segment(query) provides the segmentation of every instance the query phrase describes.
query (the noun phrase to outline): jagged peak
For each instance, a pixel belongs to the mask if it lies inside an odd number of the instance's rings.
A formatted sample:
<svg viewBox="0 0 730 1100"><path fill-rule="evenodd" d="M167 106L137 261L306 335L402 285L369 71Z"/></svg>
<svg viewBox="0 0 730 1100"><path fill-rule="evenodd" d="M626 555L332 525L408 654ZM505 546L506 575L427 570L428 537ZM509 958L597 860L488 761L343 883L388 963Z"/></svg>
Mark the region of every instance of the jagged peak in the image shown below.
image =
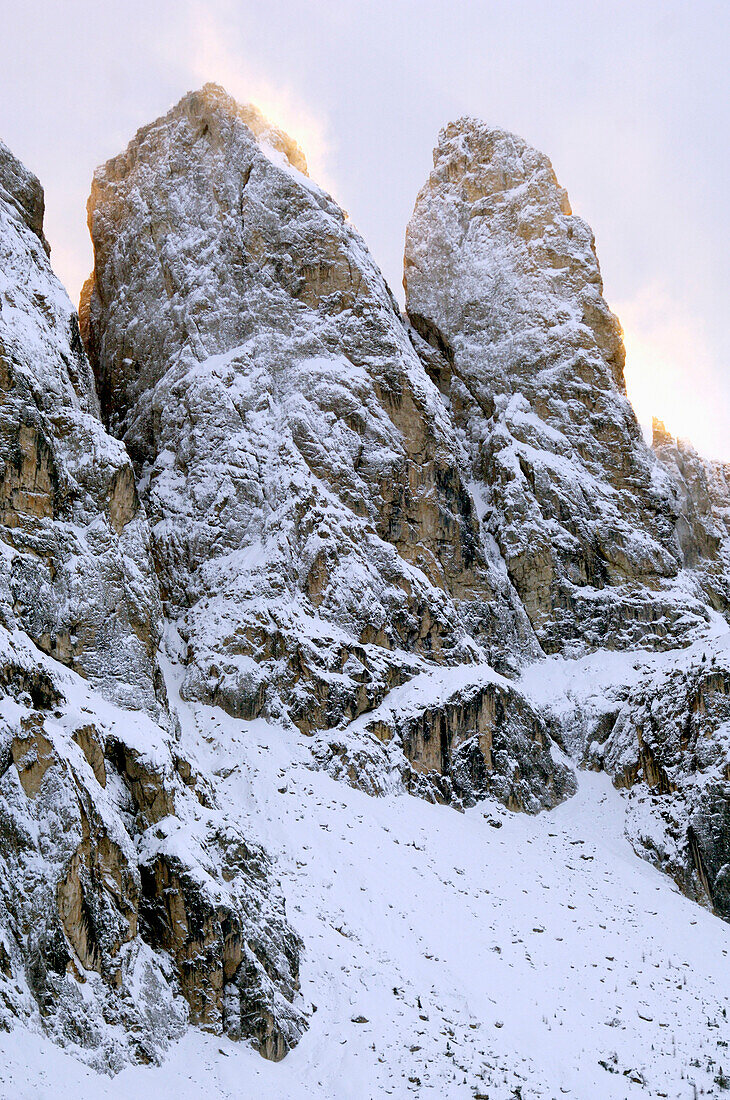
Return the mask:
<svg viewBox="0 0 730 1100"><path fill-rule="evenodd" d="M50 254L50 247L43 232L45 205L43 188L37 177L19 161L8 147L0 139L0 194L18 213L27 226L39 237L47 253Z"/></svg>
<svg viewBox="0 0 730 1100"><path fill-rule="evenodd" d="M123 177L136 163L139 150L144 147L149 137L165 128L170 128L184 118L200 128L200 136L213 135L210 140L225 140L222 132L227 124L243 123L259 145L268 147L285 156L291 166L305 175L308 174L305 154L295 140L267 119L260 109L253 103L240 103L227 93L222 86L209 81L199 89L188 92L164 115L139 129L124 151L96 170L94 179Z"/></svg>
<svg viewBox="0 0 730 1100"><path fill-rule="evenodd" d="M686 437L675 435L667 429L663 421L656 417L652 417L652 449L656 451L663 447L673 447L684 453L690 453L701 457L692 439Z"/></svg>
<svg viewBox="0 0 730 1100"><path fill-rule="evenodd" d="M567 193L559 184L550 159L520 136L508 130L491 125L474 116L462 116L443 127L439 133L438 144L433 152L434 168L438 169L442 162L456 162L466 173L491 171L490 190L509 191L522 185L533 177L539 176L543 185L548 180L557 196L561 212L568 215L572 213Z"/></svg>
<svg viewBox="0 0 730 1100"><path fill-rule="evenodd" d="M652 417L652 448L655 449L663 445L675 443L675 439L667 429L663 421L656 417Z"/></svg>

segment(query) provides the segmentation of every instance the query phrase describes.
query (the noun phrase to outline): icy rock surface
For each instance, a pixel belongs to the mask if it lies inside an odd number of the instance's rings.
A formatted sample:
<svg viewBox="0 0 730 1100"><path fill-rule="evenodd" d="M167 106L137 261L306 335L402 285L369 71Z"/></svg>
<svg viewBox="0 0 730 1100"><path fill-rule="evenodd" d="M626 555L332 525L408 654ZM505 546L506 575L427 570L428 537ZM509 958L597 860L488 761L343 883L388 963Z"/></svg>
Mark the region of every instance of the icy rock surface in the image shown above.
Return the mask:
<svg viewBox="0 0 730 1100"><path fill-rule="evenodd" d="M644 443L623 383L624 352L619 324L605 303L592 231L572 210L547 158L515 136L466 117L444 128L434 153L434 168L419 196L407 231L404 280L409 318L427 345L424 364L447 397L475 480L484 487L486 519L545 652L575 652L585 647L674 647L707 617L691 583L682 576L683 557L676 534L677 510L670 480Z"/></svg>
<svg viewBox="0 0 730 1100"><path fill-rule="evenodd" d="M673 877L682 891L726 919L730 919L730 654L726 638L694 647L685 659L651 670L628 690L616 690L599 720L588 729L587 764L611 773L616 786L629 790L627 833L638 853Z"/></svg>
<svg viewBox="0 0 730 1100"><path fill-rule="evenodd" d="M127 452L102 426L91 370L82 346L76 314L51 270L42 231L43 193L37 180L0 144L0 1027L19 1019L75 1050L97 1068L115 1072L126 1060L155 1061L191 1020L217 1033L249 1038L266 1057L279 1058L297 1041L305 1022L292 1003L298 986L299 941L285 920L283 902L266 855L220 815L210 783L181 756L156 655L163 621L147 526Z"/></svg>
<svg viewBox="0 0 730 1100"><path fill-rule="evenodd" d="M701 576L705 590L713 606L722 612L726 612L730 599L730 464L721 461L704 459L689 441L673 437L660 420L654 419L652 448L660 463L670 475L675 495L678 514L677 534L686 564Z"/></svg>
<svg viewBox="0 0 730 1100"><path fill-rule="evenodd" d="M123 445L108 435L101 424L93 377L81 341L76 313L52 271L42 233L43 192L37 180L0 143L0 550L3 566L0 576L0 618L8 629L22 628L44 651L85 675L116 700L156 712L161 688L155 665L160 626L160 603L149 552L149 530L139 505L132 466Z"/></svg>
<svg viewBox="0 0 730 1100"><path fill-rule="evenodd" d="M307 177L302 152L251 107L239 106L218 87L209 84L137 134L127 150L95 173L88 218L95 248L95 273L82 298L82 318L106 419L132 454L152 528L154 553L166 605L188 647L183 696L216 703L239 718L287 713L303 731L337 725L373 707L394 687L431 662L490 660L512 668L537 651L532 631L492 541L482 539L478 512L459 472L460 447L437 389L426 375L384 280L342 209Z"/></svg>

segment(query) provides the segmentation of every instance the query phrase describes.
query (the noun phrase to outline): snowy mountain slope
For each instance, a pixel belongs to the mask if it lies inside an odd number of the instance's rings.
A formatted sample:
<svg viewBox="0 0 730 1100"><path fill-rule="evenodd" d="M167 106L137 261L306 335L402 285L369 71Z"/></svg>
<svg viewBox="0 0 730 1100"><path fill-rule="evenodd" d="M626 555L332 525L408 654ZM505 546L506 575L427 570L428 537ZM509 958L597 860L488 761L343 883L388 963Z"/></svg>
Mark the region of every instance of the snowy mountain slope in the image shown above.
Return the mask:
<svg viewBox="0 0 730 1100"><path fill-rule="evenodd" d="M730 916L730 829L727 824L730 801L730 639L725 620L716 615L711 631L687 648L664 655L641 650L628 653L595 653L572 662L556 657L529 667L518 684L544 718L552 713L574 758L590 768L608 771L616 785L628 791L625 831L638 853L671 876L685 893L726 919Z"/></svg>
<svg viewBox="0 0 730 1100"><path fill-rule="evenodd" d="M84 293L83 324L106 420L132 452L106 434L72 309L47 265L40 185L0 146L0 831L0 1022L16 1030L0 1037L0 1096L129 1096L324 1097L686 1097L724 1092L728 927L708 910L730 918L730 637L726 626L725 475L669 444L657 460L643 444L623 390L620 330L604 301L590 229L571 215L546 159L517 138L466 119L445 130L410 228L406 261L411 330L345 213L308 178L302 151L258 114L209 84L153 123L96 174L89 211L97 265Z"/></svg>
<svg viewBox="0 0 730 1100"><path fill-rule="evenodd" d="M180 703L184 749L200 767L218 775L219 799L228 818L275 852L295 925L306 945L302 969L302 996L317 1005L307 1037L281 1064L266 1066L247 1047L189 1032L172 1050L163 1068L128 1068L112 1080L87 1077L77 1061L19 1036L0 1036L0 1086L18 1098L192 1097L215 1093L226 1098L366 1100L376 1096L489 1097L493 1100L569 1096L597 1100L658 1095L681 1098L722 1094L713 1081L728 1064L725 973L730 945L730 928L679 894L668 879L635 856L623 835L625 795L613 789L605 776L581 772L576 796L546 815L514 815L492 800L463 813L402 795L374 799L313 769L305 740L296 732L261 721L243 722L204 705Z"/></svg>

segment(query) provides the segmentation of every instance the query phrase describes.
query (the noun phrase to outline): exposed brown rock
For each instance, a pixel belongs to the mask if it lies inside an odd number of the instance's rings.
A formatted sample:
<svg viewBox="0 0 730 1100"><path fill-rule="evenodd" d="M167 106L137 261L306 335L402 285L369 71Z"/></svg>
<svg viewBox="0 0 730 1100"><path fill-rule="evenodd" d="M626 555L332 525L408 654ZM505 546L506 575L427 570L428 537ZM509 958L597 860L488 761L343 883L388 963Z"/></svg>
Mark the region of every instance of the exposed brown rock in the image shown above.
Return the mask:
<svg viewBox="0 0 730 1100"><path fill-rule="evenodd" d="M409 317L420 336L425 368L446 395L465 448L472 478L484 486L490 527L541 645L548 653L607 646L673 647L706 618L706 611L680 576L683 560L676 534L677 511L670 480L658 473L625 394L621 330L602 296L602 283L591 229L574 214L547 158L518 137L471 119L461 119L443 129L434 156L434 169L420 193L407 231L404 280Z"/></svg>
<svg viewBox="0 0 730 1100"><path fill-rule="evenodd" d="M35 797L38 793L48 768L58 761L54 753L52 745L44 733L42 714L33 714L21 721L20 733L13 738L11 746L12 757L23 789L28 797Z"/></svg>
<svg viewBox="0 0 730 1100"><path fill-rule="evenodd" d="M436 388L428 380L382 276L341 209L302 174L303 159L293 144L211 84L138 133L126 151L96 172L89 202L89 223L95 247L94 282L84 289L81 320L108 425L123 438L144 480L143 501L153 523L154 551L164 597L189 651L183 696L214 702L238 717L286 713L304 730L331 726L371 708L415 669L417 658L449 664L484 656L514 666L535 649L529 626L493 550L481 537L480 520L459 468L458 447Z"/></svg>
<svg viewBox="0 0 730 1100"><path fill-rule="evenodd" d="M74 731L73 738L80 747L100 786L106 788L106 769L103 748L99 734L94 724L86 724Z"/></svg>

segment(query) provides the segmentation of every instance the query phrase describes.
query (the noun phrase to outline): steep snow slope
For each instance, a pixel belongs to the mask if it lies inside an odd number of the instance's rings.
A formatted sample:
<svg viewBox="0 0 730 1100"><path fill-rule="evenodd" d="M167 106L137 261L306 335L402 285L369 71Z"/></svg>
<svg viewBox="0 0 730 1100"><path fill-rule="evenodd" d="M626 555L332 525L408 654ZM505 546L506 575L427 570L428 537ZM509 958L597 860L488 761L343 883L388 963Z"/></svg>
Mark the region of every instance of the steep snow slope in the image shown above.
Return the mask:
<svg viewBox="0 0 730 1100"><path fill-rule="evenodd" d="M562 729L573 756L593 769L606 769L616 785L628 791L626 830L637 852L673 877L684 892L726 919L730 918L730 644L726 622L717 614L709 632L692 645L668 655L636 650L632 653L596 653L571 662L557 657L533 665L522 675L519 686L546 721L551 713Z"/></svg>
<svg viewBox="0 0 730 1100"><path fill-rule="evenodd" d="M567 1096L595 1100L661 1095L691 1100L694 1094L721 1095L712 1080L728 1065L725 972L730 944L730 928L679 894L670 881L634 855L623 836L624 798L603 775L581 773L576 797L538 818L511 814L494 801L462 813L408 797L371 798L314 770L300 734L261 721L243 722L201 704L180 704L184 749L200 766L217 774L221 804L230 818L273 850L291 903L291 918L307 944L301 977L304 998L317 1005L307 1038L284 1062L269 1067L243 1046L191 1032L175 1047L164 1067L127 1069L113 1080L89 1078L78 1062L18 1035L0 1037L0 1088L19 1098L90 1099L152 1096L161 1100L211 1094L227 1098L369 1100L376 1096L489 1097L494 1100Z"/></svg>

